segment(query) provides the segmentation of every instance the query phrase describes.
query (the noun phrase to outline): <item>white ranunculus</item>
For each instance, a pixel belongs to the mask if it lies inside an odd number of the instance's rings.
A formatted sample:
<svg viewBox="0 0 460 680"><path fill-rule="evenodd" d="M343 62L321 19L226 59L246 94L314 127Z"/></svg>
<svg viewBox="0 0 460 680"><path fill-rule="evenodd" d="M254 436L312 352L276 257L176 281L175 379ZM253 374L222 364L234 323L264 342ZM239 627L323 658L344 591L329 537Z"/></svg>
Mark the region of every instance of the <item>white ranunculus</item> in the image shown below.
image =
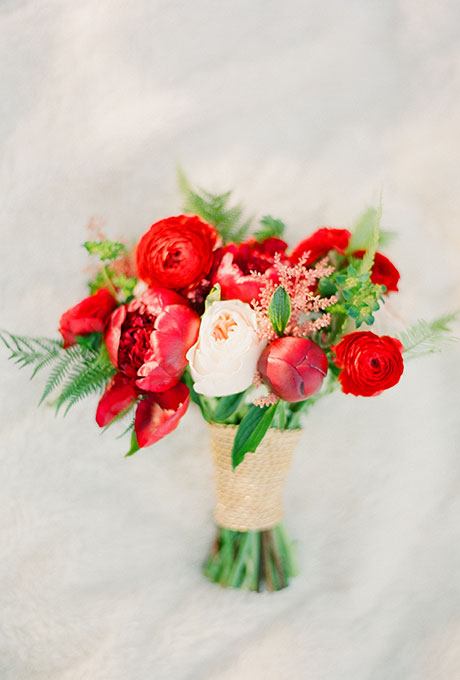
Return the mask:
<svg viewBox="0 0 460 680"><path fill-rule="evenodd" d="M187 354L195 391L209 397L225 396L241 392L251 385L256 371L258 359L266 344L266 340L260 340L257 334L257 320L255 312L248 304L238 300L212 302L202 317L198 340L190 349Z"/></svg>

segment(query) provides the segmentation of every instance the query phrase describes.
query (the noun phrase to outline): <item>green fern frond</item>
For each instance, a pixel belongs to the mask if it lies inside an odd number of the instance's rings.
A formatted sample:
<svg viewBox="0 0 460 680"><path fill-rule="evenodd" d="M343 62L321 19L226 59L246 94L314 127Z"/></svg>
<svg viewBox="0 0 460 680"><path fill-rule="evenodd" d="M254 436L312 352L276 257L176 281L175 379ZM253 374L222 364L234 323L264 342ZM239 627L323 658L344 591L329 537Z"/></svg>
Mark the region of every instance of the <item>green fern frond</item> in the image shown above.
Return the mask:
<svg viewBox="0 0 460 680"><path fill-rule="evenodd" d="M56 340L45 338L35 338L15 335L4 331L0 334L0 338L10 353L9 359L13 360L20 368L22 368L32 364L36 364L32 377L40 370L58 358L62 349L62 343Z"/></svg>
<svg viewBox="0 0 460 680"><path fill-rule="evenodd" d="M98 354L84 349L79 345L75 345L62 352L58 361L54 366L48 377L46 384L39 403L40 404L53 392L60 386L76 363L83 365L92 357L95 358Z"/></svg>
<svg viewBox="0 0 460 680"><path fill-rule="evenodd" d="M229 206L229 202L231 195L231 191L221 194L213 194L204 190L193 190L187 178L180 167L178 169L178 182L179 188L184 198L184 210L197 215L213 225L225 243L230 241L238 242L244 239L250 226L252 219L242 221L243 209L240 205Z"/></svg>
<svg viewBox="0 0 460 680"><path fill-rule="evenodd" d="M115 373L115 369L108 357L106 347L102 343L99 355L91 360L87 361L82 364L77 364L70 373L56 401L56 412L58 412L63 405L66 404L65 414L67 414L70 408L79 401L92 393L101 391L112 377Z"/></svg>
<svg viewBox="0 0 460 680"><path fill-rule="evenodd" d="M110 428L115 424L119 424L126 420L127 416L132 415L133 410L137 404L137 402L134 402L128 406L115 416L111 422L103 428L103 432L107 431ZM134 420L135 419L131 418L131 422L122 432L117 438L121 437L134 427Z"/></svg>
<svg viewBox="0 0 460 680"><path fill-rule="evenodd" d="M451 322L458 318L460 311L439 317L430 323L423 320L418 320L410 327L396 336L402 342L404 349L404 358L408 359L421 356L432 353L440 352L444 344L450 342L458 340L458 338L449 334L451 333Z"/></svg>

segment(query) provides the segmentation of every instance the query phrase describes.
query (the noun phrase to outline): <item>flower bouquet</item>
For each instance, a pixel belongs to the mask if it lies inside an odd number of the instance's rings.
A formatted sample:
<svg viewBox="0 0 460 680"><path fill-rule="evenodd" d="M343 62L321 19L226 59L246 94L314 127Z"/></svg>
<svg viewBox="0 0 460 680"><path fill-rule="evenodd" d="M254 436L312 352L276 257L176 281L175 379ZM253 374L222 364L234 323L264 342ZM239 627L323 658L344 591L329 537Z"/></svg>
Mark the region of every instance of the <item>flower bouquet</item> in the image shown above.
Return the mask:
<svg viewBox="0 0 460 680"><path fill-rule="evenodd" d="M297 572L293 545L282 524L282 490L293 452L300 437L303 418L316 401L339 387L345 394L373 397L399 383L407 357L438 350L453 314L428 323L420 321L397 337L379 336L370 330L376 313L398 287L399 273L390 260L378 251L389 235L380 229L381 209L367 209L352 229L320 228L290 250L283 238L284 222L266 215L248 238L249 222L243 222L241 208L229 205L230 194L214 195L193 190L182 176L186 213L155 222L133 247L102 238L84 243L89 254L100 261L89 284L90 295L62 315L59 330L63 340L24 337L4 332L1 337L18 366L34 366L33 376L45 367L50 370L42 398L64 412L90 393L102 392L96 411L96 423L104 429L128 417L127 431L131 437L127 457L151 445L175 429L192 400L197 405L210 428L217 491L216 518L217 535L203 570L209 579L220 584L253 590L281 590Z"/></svg>

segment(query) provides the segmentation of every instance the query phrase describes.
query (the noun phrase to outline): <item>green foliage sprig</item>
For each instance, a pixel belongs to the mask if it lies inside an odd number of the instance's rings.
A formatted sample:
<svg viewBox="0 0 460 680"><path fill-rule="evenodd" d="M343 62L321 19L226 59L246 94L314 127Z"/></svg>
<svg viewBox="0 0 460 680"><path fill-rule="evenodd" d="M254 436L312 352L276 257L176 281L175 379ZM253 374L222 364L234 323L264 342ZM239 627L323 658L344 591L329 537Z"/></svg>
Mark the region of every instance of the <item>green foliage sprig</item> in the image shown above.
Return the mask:
<svg viewBox="0 0 460 680"><path fill-rule="evenodd" d="M193 190L182 169L178 168L178 182L179 188L184 198L184 210L202 217L206 221L213 225L225 243L230 241L238 243L242 241L247 233L252 220L242 220L243 208L238 205L229 206L232 191L221 194L213 194L204 190Z"/></svg>
<svg viewBox="0 0 460 680"><path fill-rule="evenodd" d="M14 335L6 332L1 332L0 338L9 350L11 359L22 368L31 365L35 365L32 378L44 367L53 367L45 385L40 404L54 392L61 389L54 403L57 412L65 405L65 414L76 403L90 394L102 390L115 373L115 369L108 356L106 347L101 334L91 334L91 338L84 336L79 337L80 342L67 349L63 349L62 342L46 338L35 338Z"/></svg>
<svg viewBox="0 0 460 680"><path fill-rule="evenodd" d="M374 322L374 312L378 310L381 302L384 302L383 294L386 287L371 282L369 271L362 273L356 268L354 264L350 264L345 270L339 270L326 279L320 281L320 293L325 294L335 294L339 298L338 302L328 308L328 312L335 314L346 314L353 319L358 327L365 323L371 326Z"/></svg>
<svg viewBox="0 0 460 680"><path fill-rule="evenodd" d="M285 224L282 220L266 215L260 220L262 228L255 232L254 233L254 237L260 242L262 242L269 238L282 238L285 228Z"/></svg>
<svg viewBox="0 0 460 680"><path fill-rule="evenodd" d="M112 261L127 253L127 249L125 245L119 242L106 239L105 240L95 241L86 241L83 245L90 255L96 255L102 261Z"/></svg>
<svg viewBox="0 0 460 680"><path fill-rule="evenodd" d="M404 356L405 360L441 351L445 343L457 341L457 337L451 335L452 329L452 322L458 318L460 312L457 311L453 313L441 316L430 322L423 320L418 320L406 330L396 335L403 345L404 349Z"/></svg>

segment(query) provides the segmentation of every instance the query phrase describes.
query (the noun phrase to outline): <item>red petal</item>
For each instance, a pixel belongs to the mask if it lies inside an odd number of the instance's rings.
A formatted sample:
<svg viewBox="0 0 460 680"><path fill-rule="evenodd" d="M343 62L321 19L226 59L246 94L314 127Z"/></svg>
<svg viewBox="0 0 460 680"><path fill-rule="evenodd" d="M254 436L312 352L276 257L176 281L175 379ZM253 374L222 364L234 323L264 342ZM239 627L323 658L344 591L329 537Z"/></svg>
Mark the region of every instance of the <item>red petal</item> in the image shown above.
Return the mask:
<svg viewBox="0 0 460 680"><path fill-rule="evenodd" d="M148 446L156 442L176 428L180 420L188 408L190 398L188 389L183 383L179 382L175 387L165 392L157 394L151 394L141 401L137 407L135 419L135 431L140 448Z"/></svg>
<svg viewBox="0 0 460 680"><path fill-rule="evenodd" d="M118 368L118 350L120 341L122 325L126 318L127 311L126 304L117 308L112 315L109 324L105 337L106 345L109 357L113 365Z"/></svg>
<svg viewBox="0 0 460 680"><path fill-rule="evenodd" d="M176 384L183 372L187 364L186 353L197 339L200 323L198 315L191 309L182 305L171 305L162 313L158 316L155 322L155 329L151 335L152 351L146 357L145 362L139 371L140 380L135 381L141 389L154 392L167 390Z"/></svg>
<svg viewBox="0 0 460 680"><path fill-rule="evenodd" d="M137 397L136 392L133 385L117 375L112 380L107 387L105 392L98 404L96 415L96 422L101 427L105 427L120 413L134 403Z"/></svg>

